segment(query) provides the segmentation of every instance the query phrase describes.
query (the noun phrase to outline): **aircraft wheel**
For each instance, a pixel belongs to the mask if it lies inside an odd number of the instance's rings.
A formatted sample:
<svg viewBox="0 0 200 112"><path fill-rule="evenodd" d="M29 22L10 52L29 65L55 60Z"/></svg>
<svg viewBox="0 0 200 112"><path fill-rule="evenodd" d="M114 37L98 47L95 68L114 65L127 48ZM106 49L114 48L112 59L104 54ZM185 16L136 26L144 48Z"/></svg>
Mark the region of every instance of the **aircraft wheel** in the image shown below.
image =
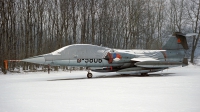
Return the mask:
<svg viewBox="0 0 200 112"><path fill-rule="evenodd" d="M92 76L92 73L88 73L87 76L88 78L92 78L93 74Z"/></svg>
<svg viewBox="0 0 200 112"><path fill-rule="evenodd" d="M148 73L141 73L141 76L149 76Z"/></svg>

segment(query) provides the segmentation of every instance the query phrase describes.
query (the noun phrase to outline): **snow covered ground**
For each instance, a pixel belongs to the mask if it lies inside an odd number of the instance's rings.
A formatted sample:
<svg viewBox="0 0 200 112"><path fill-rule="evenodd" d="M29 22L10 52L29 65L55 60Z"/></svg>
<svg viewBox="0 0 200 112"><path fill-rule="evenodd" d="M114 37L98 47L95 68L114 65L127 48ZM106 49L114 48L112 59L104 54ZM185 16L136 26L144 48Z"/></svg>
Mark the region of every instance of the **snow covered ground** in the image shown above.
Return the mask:
<svg viewBox="0 0 200 112"><path fill-rule="evenodd" d="M150 112L154 111L161 112L200 112L200 66L193 66L191 65L186 67L178 67L169 69L162 72L153 73L147 77L141 77L136 75L126 76L121 76L115 73L93 73L94 79L86 79L86 71L77 71L70 73L65 71L53 72L49 74L43 72L35 73L10 73L6 75L0 74L0 112L56 112L87 111L99 112L106 111L125 111Z"/></svg>

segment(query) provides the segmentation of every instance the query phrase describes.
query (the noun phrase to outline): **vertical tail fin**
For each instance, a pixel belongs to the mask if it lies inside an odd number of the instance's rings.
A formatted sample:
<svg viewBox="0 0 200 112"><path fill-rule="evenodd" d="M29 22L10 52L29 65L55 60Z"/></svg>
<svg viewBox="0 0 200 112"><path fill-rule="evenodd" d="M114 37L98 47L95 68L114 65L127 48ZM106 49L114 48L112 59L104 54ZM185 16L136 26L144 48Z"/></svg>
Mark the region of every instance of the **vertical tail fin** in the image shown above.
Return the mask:
<svg viewBox="0 0 200 112"><path fill-rule="evenodd" d="M186 49L187 51L188 47L187 40L186 39L186 35L180 32L175 32L170 38L167 42L162 48L162 49L171 50Z"/></svg>

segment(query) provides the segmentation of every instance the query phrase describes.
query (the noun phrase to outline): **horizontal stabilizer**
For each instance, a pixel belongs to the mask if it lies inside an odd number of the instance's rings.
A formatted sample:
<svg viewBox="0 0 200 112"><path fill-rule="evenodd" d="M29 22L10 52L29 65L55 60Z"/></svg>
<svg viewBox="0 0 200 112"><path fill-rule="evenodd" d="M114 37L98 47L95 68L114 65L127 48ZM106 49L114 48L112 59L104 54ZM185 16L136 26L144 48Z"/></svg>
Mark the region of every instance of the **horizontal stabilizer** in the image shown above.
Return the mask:
<svg viewBox="0 0 200 112"><path fill-rule="evenodd" d="M189 33L185 35L186 37L193 36L197 36L199 34L195 33Z"/></svg>
<svg viewBox="0 0 200 112"><path fill-rule="evenodd" d="M187 50L188 48L189 50L186 37L198 35L197 33L192 33L184 34L180 32L176 32L172 35L171 35L169 39L166 43L162 48L163 49L170 50L183 49Z"/></svg>

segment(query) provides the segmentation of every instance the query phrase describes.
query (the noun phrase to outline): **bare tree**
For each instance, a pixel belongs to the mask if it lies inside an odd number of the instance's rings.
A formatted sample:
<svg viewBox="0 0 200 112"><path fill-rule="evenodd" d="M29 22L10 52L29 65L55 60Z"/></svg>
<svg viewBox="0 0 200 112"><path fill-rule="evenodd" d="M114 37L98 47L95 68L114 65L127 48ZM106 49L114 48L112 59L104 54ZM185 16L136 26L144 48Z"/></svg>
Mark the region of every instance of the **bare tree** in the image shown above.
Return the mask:
<svg viewBox="0 0 200 112"><path fill-rule="evenodd" d="M197 0L192 0L191 3L190 5L189 3L188 9L187 9L189 17L191 22L190 22L192 25L193 32L198 34L197 37L194 37L192 43L191 59L191 61L190 59L191 63L194 63L194 56L197 45L199 40L200 32L200 24L199 26L200 22L200 0L196 1Z"/></svg>

